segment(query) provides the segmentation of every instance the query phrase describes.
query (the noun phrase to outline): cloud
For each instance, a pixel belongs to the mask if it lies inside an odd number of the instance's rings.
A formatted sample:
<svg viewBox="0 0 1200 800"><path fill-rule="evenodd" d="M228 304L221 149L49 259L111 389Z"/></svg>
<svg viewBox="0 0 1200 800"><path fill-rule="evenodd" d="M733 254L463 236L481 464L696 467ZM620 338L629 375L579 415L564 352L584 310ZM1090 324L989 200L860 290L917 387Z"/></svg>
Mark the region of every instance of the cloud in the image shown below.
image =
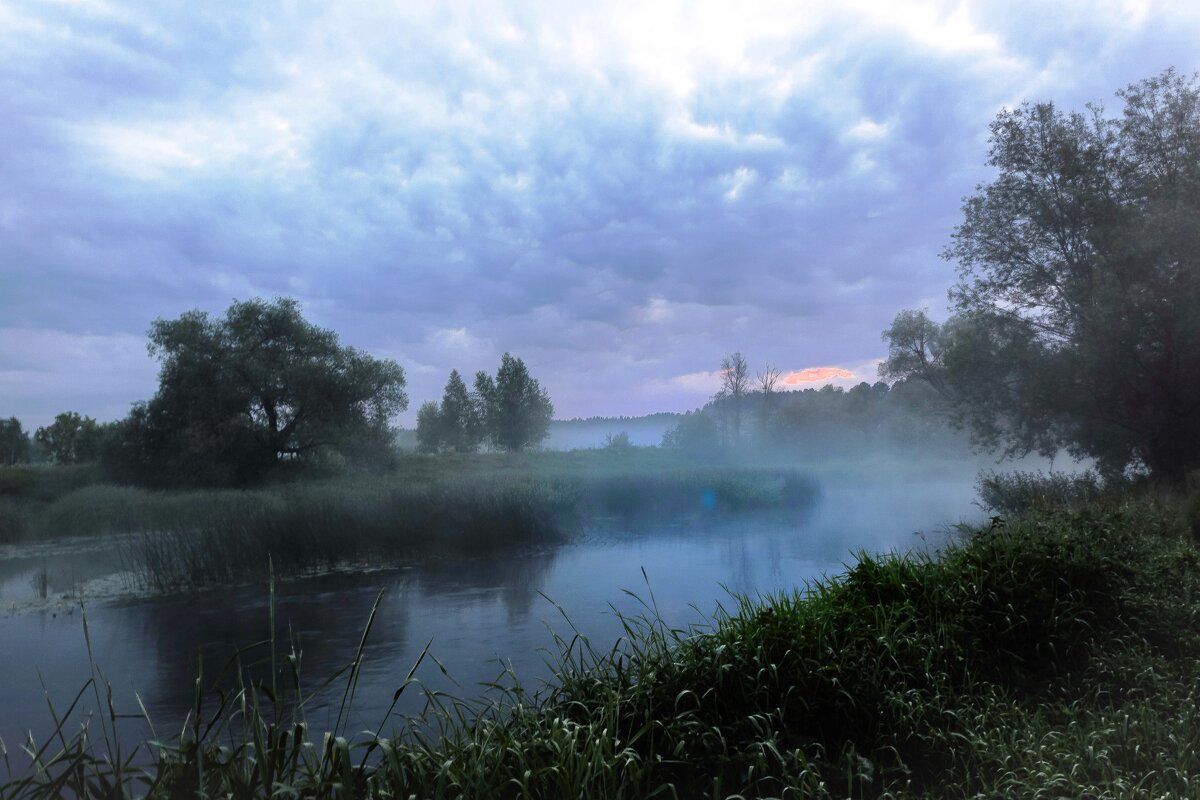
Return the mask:
<svg viewBox="0 0 1200 800"><path fill-rule="evenodd" d="M837 367L812 367L787 373L781 379L782 384L788 386L794 386L806 383L825 383L835 379L842 379L851 380L857 377L853 372Z"/></svg>
<svg viewBox="0 0 1200 800"><path fill-rule="evenodd" d="M50 424L57 413L79 409L103 421L122 417L128 412L131 399L150 397L156 386L157 364L147 355L145 338L126 335L103 336L71 334L53 330L24 328L0 328L0 397L4 397L7 405L4 416L18 416L28 430Z"/></svg>
<svg viewBox="0 0 1200 800"><path fill-rule="evenodd" d="M235 297L295 295L311 318L360 348L394 357L409 369L412 404L439 395L448 370L494 369L504 350L535 361L562 414L631 413L692 405L710 390L669 377L710 373L724 354L739 349L756 363L858 364L880 355L879 335L897 311L944 295L955 269L938 257L960 216L960 199L986 178L986 126L998 108L1029 98L1076 108L1174 63L1185 74L1199 67L1200 13L1188 5L1066 0L1050 9L1037 2L767 3L732 10L724 3L662 4L382 4L352 1L319 7L277 3L170 8L113 0L108 2L0 5L0 235L0 318L5 326L75 337L142 337L150 321L196 307L219 312ZM20 402L59 412L68 368L48 344L46 369L62 371ZM124 403L147 396L143 383L129 382ZM11 353L0 352L0 372L16 370Z"/></svg>

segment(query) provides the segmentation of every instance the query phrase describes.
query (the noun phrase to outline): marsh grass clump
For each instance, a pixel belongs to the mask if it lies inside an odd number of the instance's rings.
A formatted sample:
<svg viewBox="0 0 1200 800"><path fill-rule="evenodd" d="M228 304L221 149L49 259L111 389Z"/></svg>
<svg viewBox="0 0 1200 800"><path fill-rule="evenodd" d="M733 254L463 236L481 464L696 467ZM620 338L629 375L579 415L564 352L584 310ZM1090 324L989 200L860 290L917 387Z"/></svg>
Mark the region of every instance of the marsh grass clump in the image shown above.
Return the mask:
<svg viewBox="0 0 1200 800"><path fill-rule="evenodd" d="M625 635L610 647L596 647L579 631L558 639L553 681L540 693L529 693L511 673L502 673L485 699L462 700L431 693L425 713L398 726L388 717L366 734L347 735L341 720L323 737L306 727L297 653L269 657L272 676L287 676L294 690L245 676L219 693L219 703L198 702L179 737L147 745L139 757L109 758L85 730L72 740L64 735L33 772L0 787L3 797L47 797L68 789L82 796L218 797L301 796L378 797L725 797L848 798L1079 797L1141 798L1194 797L1200 763L1200 551L1185 532L1177 498L1146 497L1035 513L985 526L939 555L859 556L847 573L788 593L756 598L740 597L703 624L679 628L665 622L648 592L643 615L622 618ZM339 677L350 700L365 651L362 646ZM395 693L416 690L416 666Z"/></svg>
<svg viewBox="0 0 1200 800"><path fill-rule="evenodd" d="M129 549L129 561L144 584L159 593L253 580L270 558L281 575L296 575L349 566L384 566L430 558L478 554L563 541L589 520L599 518L689 520L692 515L764 509L794 509L810 507L819 490L814 480L786 470L709 470L657 474L581 473L552 477L526 473L491 473L406 485L386 480L357 482L331 481L289 485L272 490L157 493L120 487L90 487L67 496L48 509L43 517L57 525L95 525L95 520L107 520L114 528L145 532Z"/></svg>
<svg viewBox="0 0 1200 800"><path fill-rule="evenodd" d="M47 598L49 589L49 575L45 565L41 569L35 570L30 579L30 582L36 596L43 600Z"/></svg>
<svg viewBox="0 0 1200 800"><path fill-rule="evenodd" d="M530 545L560 540L563 534L548 505L531 492L516 486L475 485L398 488L376 493L342 494L329 489L315 488L294 491L261 508L238 510L197 529L179 529L142 536L132 547L131 560L145 584L160 592L247 581L262 573L261 565L272 561L281 575L305 574L348 565L384 565L429 557L473 554L516 545Z"/></svg>
<svg viewBox="0 0 1200 800"><path fill-rule="evenodd" d="M980 475L977 482L980 504L987 510L1006 516L1019 515L1033 510L1066 507L1076 507L1101 498L1107 493L1117 495L1127 486L1110 480L1107 484L1094 472L1070 473L1056 472L1044 473L1040 471L987 472Z"/></svg>
<svg viewBox="0 0 1200 800"><path fill-rule="evenodd" d="M11 497L0 496L0 544L6 544L18 542L25 537L30 526L31 511L23 504Z"/></svg>
<svg viewBox="0 0 1200 800"><path fill-rule="evenodd" d="M263 490L205 490L165 491L102 484L83 487L57 498L40 513L37 524L44 536L91 535L149 532L182 528L200 529L225 519L283 508L278 494Z"/></svg>

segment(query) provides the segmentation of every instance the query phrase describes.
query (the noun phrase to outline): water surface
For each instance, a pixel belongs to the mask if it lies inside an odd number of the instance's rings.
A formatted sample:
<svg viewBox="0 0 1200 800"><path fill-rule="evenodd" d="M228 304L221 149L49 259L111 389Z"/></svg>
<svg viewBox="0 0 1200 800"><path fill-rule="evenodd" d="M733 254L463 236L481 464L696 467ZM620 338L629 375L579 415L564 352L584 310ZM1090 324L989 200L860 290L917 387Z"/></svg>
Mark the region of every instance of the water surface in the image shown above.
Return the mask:
<svg viewBox="0 0 1200 800"><path fill-rule="evenodd" d="M338 574L281 583L277 593L278 639L298 642L304 675L315 684L352 658L373 603L383 590L349 727L350 732L377 727L395 691L427 642L454 682L429 661L418 674L426 686L474 698L507 667L534 688L546 677L548 651L554 647L553 631L569 636L572 624L605 650L622 632L615 612L637 614L652 602L668 624L681 626L700 621L734 593L756 595L794 589L812 578L842 572L858 549L880 553L941 544L950 535L947 523L980 516L973 504L973 473L868 482L825 481L821 501L806 513L704 518L629 526L614 520L596 520L581 538L568 544L477 559L430 562L413 567L360 574ZM49 731L46 693L62 710L89 678L94 662L113 687L118 712L137 712L136 690L162 734L178 728L191 702L199 657L211 677L236 649L268 637L269 613L265 584L171 598L88 600L86 614L92 653L89 660L79 605L61 595L86 586L119 586L120 548L110 542L85 541L9 555L0 564L0 602L8 601L8 611L0 616L0 734L12 749L31 729L39 739ZM307 718L316 729L333 725L341 690L335 696L317 698ZM131 743L147 737L144 721L121 721L122 738ZM414 690L403 697L399 712L416 713L425 700ZM39 601L36 574L47 572L49 600ZM97 703L87 694L80 706L93 710Z"/></svg>

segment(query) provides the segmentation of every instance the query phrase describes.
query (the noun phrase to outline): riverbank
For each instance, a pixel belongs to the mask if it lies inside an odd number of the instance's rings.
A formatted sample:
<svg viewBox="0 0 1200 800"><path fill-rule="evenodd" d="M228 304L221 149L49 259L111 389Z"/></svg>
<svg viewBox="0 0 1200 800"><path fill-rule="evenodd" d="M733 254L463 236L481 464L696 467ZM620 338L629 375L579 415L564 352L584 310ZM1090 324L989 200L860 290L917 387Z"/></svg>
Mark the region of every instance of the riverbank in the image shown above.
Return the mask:
<svg viewBox="0 0 1200 800"><path fill-rule="evenodd" d="M261 579L271 562L278 576L316 575L349 568L406 565L432 557L454 558L519 547L536 547L569 539L584 525L598 519L628 522L650 519L685 521L696 516L810 508L821 492L815 478L796 468L743 465L703 466L655 448L627 448L618 452L598 450L561 453L410 456L390 473L309 479L245 490L153 490L102 483L97 472L54 468L10 468L0 472L0 514L11 544L36 544L62 535L118 537L130 580L140 592L159 595Z"/></svg>
<svg viewBox="0 0 1200 800"><path fill-rule="evenodd" d="M5 787L6 797L47 796L55 775L70 781L124 781L128 793L260 796L268 785L321 795L451 797L681 796L892 797L1052 796L1187 797L1200 777L1200 556L1180 500L1145 496L1102 499L1076 510L1050 509L986 526L937 557L860 557L847 574L796 592L744 603L700 629L672 630L653 615L625 619L625 638L612 649L593 650L581 638L563 641L552 687L536 698L502 677L507 690L487 706L440 699L409 734L388 739L339 729L325 737L307 728L285 685L286 668L274 689L244 685L218 714L206 709L180 737L140 753L157 763L115 774L96 729L64 746L56 762L45 756L44 775ZM361 659L342 678L351 692ZM277 648L279 664L289 664L287 648Z"/></svg>

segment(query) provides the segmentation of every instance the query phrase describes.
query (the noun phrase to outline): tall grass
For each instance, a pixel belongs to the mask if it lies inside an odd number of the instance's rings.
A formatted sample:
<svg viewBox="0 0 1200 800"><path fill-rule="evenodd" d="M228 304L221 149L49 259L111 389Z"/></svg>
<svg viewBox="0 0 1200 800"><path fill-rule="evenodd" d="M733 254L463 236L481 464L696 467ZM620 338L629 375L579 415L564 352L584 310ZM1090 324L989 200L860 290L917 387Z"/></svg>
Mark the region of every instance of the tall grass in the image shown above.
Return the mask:
<svg viewBox="0 0 1200 800"><path fill-rule="evenodd" d="M48 537L147 532L185 528L198 529L213 525L226 518L240 515L284 510L285 502L278 493L266 490L218 490L158 491L126 486L94 485L78 489L55 500L38 515L37 524L40 534Z"/></svg>
<svg viewBox="0 0 1200 800"><path fill-rule="evenodd" d="M145 585L162 592L255 579L271 557L282 575L300 574L349 565L382 565L409 562L433 556L456 556L561 541L573 534L584 521L605 515L628 519L757 509L807 507L818 493L813 481L788 471L703 471L636 476L616 474L546 478L514 476L464 479L404 487L388 482L298 484L268 495L227 493L183 498L185 507L195 499L221 500L183 523L139 538L131 548L131 561Z"/></svg>
<svg viewBox="0 0 1200 800"><path fill-rule="evenodd" d="M37 533L36 521L40 510L58 498L98 480L98 471L93 465L78 466L0 466L0 544L17 542Z"/></svg>
<svg viewBox="0 0 1200 800"><path fill-rule="evenodd" d="M317 490L295 492L268 507L231 511L202 526L144 535L133 544L131 561L144 582L160 592L248 580L262 574L263 565L272 559L281 574L291 575L348 565L390 564L421 559L431 555L454 556L560 540L564 534L552 515L550 503L519 487L442 486L348 496Z"/></svg>
<svg viewBox="0 0 1200 800"><path fill-rule="evenodd" d="M988 472L980 475L977 482L980 501L984 508L1005 516L1019 515L1032 510L1078 506L1097 500L1107 493L1119 493L1128 487L1121 485L1106 485L1096 473L1090 470L1079 473L1052 472L1048 474L1037 471Z"/></svg>
<svg viewBox="0 0 1200 800"><path fill-rule="evenodd" d="M386 718L369 732L351 736L339 726L320 736L306 726L297 652L269 656L291 683L291 690L245 677L213 704L198 699L182 733L145 746L142 756L109 757L85 730L72 739L61 733L33 770L0 788L5 797L91 796L214 797L669 797L908 798L1016 797L1195 798L1200 761L1200 553L1184 529L1179 505L1151 498L1044 511L980 529L939 556L860 557L848 573L795 591L758 599L740 598L701 627L672 628L657 612L650 593L642 616L624 618L624 636L610 647L596 647L579 633L560 639L554 681L542 694L531 694L510 674L499 677L488 700L458 700L434 694L424 715L397 728ZM365 650L361 646L339 678L349 703ZM416 668L397 676L397 693L418 689Z"/></svg>

